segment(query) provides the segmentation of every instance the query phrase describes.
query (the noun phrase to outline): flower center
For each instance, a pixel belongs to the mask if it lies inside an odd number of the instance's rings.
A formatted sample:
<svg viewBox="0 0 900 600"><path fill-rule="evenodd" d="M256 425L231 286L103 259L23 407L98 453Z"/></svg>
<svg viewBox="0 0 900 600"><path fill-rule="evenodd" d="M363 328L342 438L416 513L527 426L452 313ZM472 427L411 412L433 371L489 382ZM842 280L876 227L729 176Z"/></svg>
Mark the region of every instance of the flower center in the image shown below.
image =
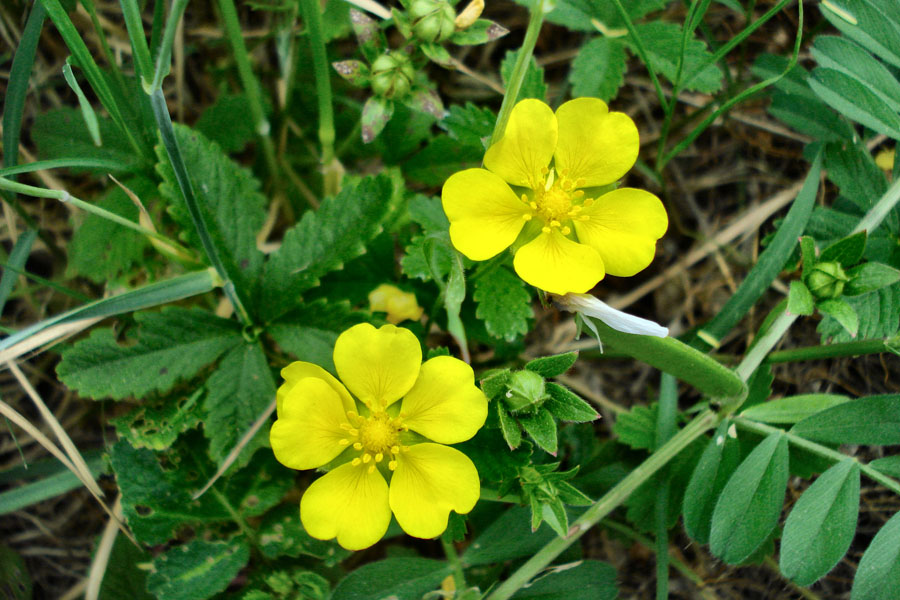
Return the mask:
<svg viewBox="0 0 900 600"><path fill-rule="evenodd" d="M396 459L400 452L408 447L400 445L400 433L408 430L400 417L390 417L386 412L377 412L365 419L351 410L347 415L349 422L340 426L348 433L348 437L340 441L342 445L352 445L355 450L363 452L360 456L352 460L351 465L356 466L363 464L369 465L369 472L374 471L376 464L381 463L387 454L389 459L388 466L392 472L396 467Z"/></svg>
<svg viewBox="0 0 900 600"><path fill-rule="evenodd" d="M554 228L558 228L563 235L571 234L571 229L566 223L578 217L578 214L590 200L582 204L581 199L584 194L581 190L574 189L584 182L578 181L574 182L568 179L563 172L558 178L555 169L543 169L544 178L534 191L534 199L530 201L523 195L522 199L529 204L533 212L524 216L525 220L529 220L535 216L539 217L544 223L543 232L548 233Z"/></svg>

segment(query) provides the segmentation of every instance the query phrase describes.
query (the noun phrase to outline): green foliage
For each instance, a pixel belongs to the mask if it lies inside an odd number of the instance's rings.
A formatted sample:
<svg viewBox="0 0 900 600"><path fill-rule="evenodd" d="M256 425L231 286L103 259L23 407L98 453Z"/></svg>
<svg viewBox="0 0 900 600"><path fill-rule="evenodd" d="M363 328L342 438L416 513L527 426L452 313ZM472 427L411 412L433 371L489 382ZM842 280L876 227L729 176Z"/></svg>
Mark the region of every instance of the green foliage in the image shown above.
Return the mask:
<svg viewBox="0 0 900 600"><path fill-rule="evenodd" d="M256 248L256 236L265 220L265 198L259 191L259 183L248 170L240 167L228 158L218 145L210 141L197 131L181 125L174 125L175 136L198 207L213 243L217 249L227 274L235 284L244 302L253 297L263 265L263 254ZM163 181L159 189L170 202L169 211L174 220L181 226L184 238L192 247L201 248L200 239L163 144L157 147L157 170Z"/></svg>
<svg viewBox="0 0 900 600"><path fill-rule="evenodd" d="M509 270L501 266L481 271L481 276L475 279L473 298L477 304L476 316L484 321L486 329L490 335L512 341L528 332L529 321L534 317L531 305L531 296L522 280Z"/></svg>
<svg viewBox="0 0 900 600"><path fill-rule="evenodd" d="M66 275L70 277L78 275L84 276L96 283L103 283L117 278L128 271L132 266L140 262L148 243L147 239L134 231L93 214L88 214L75 232L69 247L69 262ZM97 206L138 223L138 209L123 191L117 185L97 202ZM150 180L139 177L125 181L125 185L140 198L146 199L156 193Z"/></svg>
<svg viewBox="0 0 900 600"><path fill-rule="evenodd" d="M870 396L842 403L812 415L800 421L791 429L792 433L811 440L828 443L847 444L889 445L900 443L900 395L890 395Z"/></svg>
<svg viewBox="0 0 900 600"><path fill-rule="evenodd" d="M523 498L532 510L531 529L536 532L542 522L546 522L560 537L567 537L569 530L569 522L564 505L581 506L589 506L592 500L569 482L577 473L578 467L562 472L557 470L559 463L537 464L531 467L523 467L519 471Z"/></svg>
<svg viewBox="0 0 900 600"><path fill-rule="evenodd" d="M303 291L317 285L319 278L331 271L340 268L344 263L365 253L367 243L381 231L381 225L394 208L391 204L391 185L388 176L362 178L354 184L346 185L336 197L326 199L317 211L306 213L298 224L287 232L280 248L272 254L265 265L261 304L266 307L265 320L271 320L295 307Z"/></svg>
<svg viewBox="0 0 900 600"><path fill-rule="evenodd" d="M860 475L859 463L849 457L832 467L816 480L803 494L794 506L785 524L781 546L780 567L783 574L797 583L806 586L811 585L834 567L850 547L856 528L859 509Z"/></svg>
<svg viewBox="0 0 900 600"><path fill-rule="evenodd" d="M684 525L689 536L696 541L704 544L709 542L713 511L723 489L740 462L740 449L738 441L727 432L731 424L726 421L719 426L707 444L691 476L683 497Z"/></svg>
<svg viewBox="0 0 900 600"><path fill-rule="evenodd" d="M732 474L717 500L713 514L710 533L710 550L727 564L736 564L747 560L768 538L777 525L784 500L788 477L788 442L783 434L773 433L755 448Z"/></svg>
<svg viewBox="0 0 900 600"><path fill-rule="evenodd" d="M268 558L273 559L283 556L295 558L302 556L308 556L322 561L327 566L332 566L352 554L338 545L333 541L322 541L311 537L301 525L298 508L295 504L289 505L285 504L270 511L264 518L259 528L260 550Z"/></svg>
<svg viewBox="0 0 900 600"><path fill-rule="evenodd" d="M249 548L245 543L220 541L210 542L198 539L173 548L157 557L153 563L154 571L148 576L147 583L148 590L159 600L203 600L225 589L249 559Z"/></svg>
<svg viewBox="0 0 900 600"><path fill-rule="evenodd" d="M530 585L513 596L513 600L555 600L559 598L570 600L613 600L618 597L615 568L608 564L597 560L588 560L572 565L563 565L551 570L545 575L533 581Z"/></svg>
<svg viewBox="0 0 900 600"><path fill-rule="evenodd" d="M629 411L617 415L613 430L620 442L634 449L641 449L652 450L657 446L656 439L656 425L658 410L658 403L654 403L649 406L636 405Z"/></svg>
<svg viewBox="0 0 900 600"><path fill-rule="evenodd" d="M545 378L558 376L563 374L571 368L578 358L578 352L568 352L566 353L542 357L531 360L525 365L525 369L535 372Z"/></svg>
<svg viewBox="0 0 900 600"><path fill-rule="evenodd" d="M339 582L331 596L331 600L359 600L392 597L398 600L418 600L427 592L435 589L450 572L450 568L444 561L422 558L390 558L365 565L355 570Z"/></svg>
<svg viewBox="0 0 900 600"><path fill-rule="evenodd" d="M354 311L348 301L332 302L325 299L318 300L301 305L270 326L268 332L284 351L291 353L297 360L315 363L332 372L334 368L332 356L334 344L340 332L366 319L365 313Z"/></svg>
<svg viewBox="0 0 900 600"><path fill-rule="evenodd" d="M119 344L112 329L95 329L90 336L64 351L56 373L67 386L87 397L121 399L131 396L140 397L149 393L168 391L176 382L196 374L224 353L241 343L242 339L237 323L216 317L199 309L186 309L171 307L158 312L136 313L135 318L139 326L135 342L126 346Z"/></svg>
<svg viewBox="0 0 900 600"><path fill-rule="evenodd" d="M467 566L476 566L533 555L538 550L557 535L549 528L542 528L532 532L530 525L529 508L513 506L509 508L477 537L460 557L463 564Z"/></svg>
<svg viewBox="0 0 900 600"><path fill-rule="evenodd" d="M850 397L834 394L806 394L787 397L755 405L742 412L742 416L758 422L777 424L794 424L822 411L849 401Z"/></svg>
<svg viewBox="0 0 900 600"><path fill-rule="evenodd" d="M900 512L886 522L872 540L859 563L850 596L851 600L887 600L900 594Z"/></svg>
<svg viewBox="0 0 900 600"><path fill-rule="evenodd" d="M586 0L563 0L556 3L553 9L547 16L547 20L553 23L561 25L575 31L596 31L596 26L592 24L592 19L601 23L605 28L621 30L626 25L613 3L599 3ZM622 3L628 16L631 20L637 20L651 12L662 9L666 4L665 0L636 0L630 2Z"/></svg>
<svg viewBox="0 0 900 600"><path fill-rule="evenodd" d="M605 37L596 37L581 47L578 55L573 62L569 78L572 85L573 96L577 97L588 96L596 97L607 102L616 97L619 89L623 84L626 65L625 45L620 39Z"/></svg>
<svg viewBox="0 0 900 600"><path fill-rule="evenodd" d="M254 138L253 122L245 116L250 112L250 103L246 95L230 94L221 94L216 101L203 112L195 125L195 129L210 141L216 144L226 153L233 153L241 150ZM222 127L226 122L228 126Z"/></svg>
<svg viewBox="0 0 900 600"><path fill-rule="evenodd" d="M538 66L536 60L532 57L528 64L520 92L517 100L520 101L527 98L535 98L545 102L547 93L547 87L544 81L544 69ZM508 51L503 60L500 67L500 73L505 86L508 84L515 64L518 56L518 51Z"/></svg>
<svg viewBox="0 0 900 600"><path fill-rule="evenodd" d="M152 562L152 556L147 552L131 543L126 537L119 535L115 540L101 585L99 600L120 600L126 598L132 600L155 600L154 596L150 595L146 588L148 573L138 567L139 564Z"/></svg>
<svg viewBox="0 0 900 600"><path fill-rule="evenodd" d="M204 405L207 416L204 422L204 434L210 440L209 454L214 461L221 464L251 426L273 401L276 388L264 351L258 343L246 343L232 349L225 355L218 368L209 378L206 385L207 389ZM268 446L268 432L263 428L258 431L242 450L236 464L242 466L259 447Z"/></svg>
<svg viewBox="0 0 900 600"><path fill-rule="evenodd" d="M600 417L596 410L585 401L568 389L556 383L548 382L546 387L549 397L546 401L545 406L558 420L581 423L592 421Z"/></svg>
<svg viewBox="0 0 900 600"><path fill-rule="evenodd" d="M204 390L199 389L190 395L173 398L161 398L145 401L130 412L111 420L120 439L126 439L133 448L145 448L157 451L161 451L171 447L180 434L197 426L201 420L201 413L195 408Z"/></svg>
<svg viewBox="0 0 900 600"><path fill-rule="evenodd" d="M681 75L677 80L682 89L710 93L721 90L723 76L720 67L712 61L713 56L707 48L705 43L692 37L688 39L683 56L681 51L682 29L680 25L658 21L653 21L643 24L637 24L635 28L643 43L649 59L654 68L671 82L676 83L679 59L683 61ZM626 38L626 43L632 51L636 52L633 42Z"/></svg>
<svg viewBox="0 0 900 600"><path fill-rule="evenodd" d="M94 143L79 109L63 107L42 114L38 116L31 130L31 134L37 144L39 157L43 159L78 158L92 158L106 161L115 172L135 172L140 166L140 161L122 133L109 118L98 118L99 132L104 144L98 147Z"/></svg>

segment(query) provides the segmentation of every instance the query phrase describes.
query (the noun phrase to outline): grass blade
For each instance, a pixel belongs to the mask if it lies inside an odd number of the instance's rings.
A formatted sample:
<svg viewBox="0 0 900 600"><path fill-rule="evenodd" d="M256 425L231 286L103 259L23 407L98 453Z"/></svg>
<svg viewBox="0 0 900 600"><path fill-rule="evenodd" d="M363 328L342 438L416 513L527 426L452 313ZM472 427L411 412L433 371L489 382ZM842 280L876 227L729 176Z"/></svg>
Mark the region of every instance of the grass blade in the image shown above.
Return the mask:
<svg viewBox="0 0 900 600"><path fill-rule="evenodd" d="M8 263L10 268L4 268L2 276L0 279L0 313L2 313L6 302L14 288L18 273L24 270L25 263L30 253L33 243L37 236L37 231L33 229L27 229L19 238L10 254Z"/></svg>

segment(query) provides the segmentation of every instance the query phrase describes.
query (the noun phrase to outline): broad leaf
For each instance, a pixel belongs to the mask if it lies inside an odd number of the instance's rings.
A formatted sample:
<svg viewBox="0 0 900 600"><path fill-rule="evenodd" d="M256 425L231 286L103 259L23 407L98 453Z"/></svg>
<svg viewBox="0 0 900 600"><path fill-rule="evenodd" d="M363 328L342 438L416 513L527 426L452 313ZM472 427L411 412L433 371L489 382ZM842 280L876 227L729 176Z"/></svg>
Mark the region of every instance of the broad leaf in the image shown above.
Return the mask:
<svg viewBox="0 0 900 600"><path fill-rule="evenodd" d="M851 600L891 600L900 597L900 512L886 522L872 540L859 563L850 596Z"/></svg>
<svg viewBox="0 0 900 600"><path fill-rule="evenodd" d="M390 598L398 600L420 600L424 594L437 588L442 580L452 571L449 564L444 561L414 557L406 558L390 558L359 567L341 580L331 595L330 600L353 600Z"/></svg>
<svg viewBox="0 0 900 600"><path fill-rule="evenodd" d="M112 329L95 329L90 336L64 351L56 372L63 383L87 397L122 399L130 396L141 397L153 391L165 392L178 381L194 375L229 349L241 343L242 339L237 323L217 317L200 309L186 309L170 307L158 312L136 313L135 318L140 325L136 343L127 346L119 345Z"/></svg>
<svg viewBox="0 0 900 600"><path fill-rule="evenodd" d="M842 444L881 445L900 444L900 394L864 397L844 403L811 416L799 422L791 429L791 433L818 442Z"/></svg>
<svg viewBox="0 0 900 600"><path fill-rule="evenodd" d="M604 562L593 560L585 560L572 563L562 564L551 567L512 596L512 600L604 600L614 600L619 596L616 581L617 574L615 568Z"/></svg>
<svg viewBox="0 0 900 600"><path fill-rule="evenodd" d="M552 415L547 410L539 410L536 414L532 415L518 417L518 421L526 432L537 444L541 448L547 452L555 456L558 448L557 431L557 425Z"/></svg>
<svg viewBox="0 0 900 600"><path fill-rule="evenodd" d="M600 418L599 413L589 404L568 389L555 383L547 382L546 389L550 396L543 406L547 410L551 412L558 420L573 422L588 422Z"/></svg>
<svg viewBox="0 0 900 600"><path fill-rule="evenodd" d="M517 101L529 98L535 98L542 101L546 101L547 90L547 86L544 80L544 69L538 66L534 57L531 57L527 67ZM509 84L509 80L512 75L513 69L518 56L519 50L510 50L506 54L501 64L500 69L501 76L505 86Z"/></svg>
<svg viewBox="0 0 900 600"><path fill-rule="evenodd" d="M599 98L607 102L616 97L619 88L623 85L626 66L625 46L622 39L603 37L595 37L582 46L572 64L569 79L572 85L572 94L576 97L589 96Z"/></svg>
<svg viewBox="0 0 900 600"><path fill-rule="evenodd" d="M778 424L793 424L819 412L849 401L849 397L840 395L828 394L806 394L795 396L787 397L755 405L742 412L741 416L760 422Z"/></svg>
<svg viewBox="0 0 900 600"><path fill-rule="evenodd" d="M531 303L531 296L522 280L505 267L499 266L474 279L474 290L473 298L477 304L476 317L484 321L485 327L490 335L511 342L529 331L529 321L534 318Z"/></svg>
<svg viewBox="0 0 900 600"><path fill-rule="evenodd" d="M175 547L156 557L153 563L153 572L147 577L147 589L160 600L204 600L224 590L249 559L249 547L242 541L218 541L212 542L196 539L183 545Z"/></svg>
<svg viewBox="0 0 900 600"><path fill-rule="evenodd" d="M542 357L531 360L525 365L525 369L532 371L546 378L555 377L561 375L570 369L574 364L578 357L578 351L573 351L560 354Z"/></svg>
<svg viewBox="0 0 900 600"><path fill-rule="evenodd" d="M462 564L467 567L487 564L522 557L531 556L557 535L549 528L542 528L535 531L531 530L529 508L514 506L507 510L472 542L461 557Z"/></svg>
<svg viewBox="0 0 900 600"><path fill-rule="evenodd" d="M783 574L800 585L808 586L827 574L837 563L850 547L856 528L859 509L860 474L859 464L853 458L847 458L824 473L807 489L796 503L786 521L781 544L780 567Z"/></svg>
<svg viewBox="0 0 900 600"><path fill-rule="evenodd" d="M773 433L760 443L739 466L723 489L713 512L710 536L710 550L727 564L737 564L749 558L768 538L777 525L782 508L787 484L789 459L787 438L781 433Z"/></svg>
<svg viewBox="0 0 900 600"><path fill-rule="evenodd" d="M75 158L93 158L106 161L112 166L118 166L113 171L135 172L140 168L140 163L136 159L135 152L121 132L109 118L102 117L98 119L103 146L95 147L80 111L75 108L63 107L39 115L31 128L30 133L38 147L38 155L40 159Z"/></svg>
<svg viewBox="0 0 900 600"><path fill-rule="evenodd" d="M740 446L736 438L730 436L727 431L731 425L726 421L720 425L707 445L689 480L683 499L684 523L688 535L697 542L705 544L709 541L713 510L721 492L740 462Z"/></svg>
<svg viewBox="0 0 900 600"><path fill-rule="evenodd" d="M635 29L640 37L653 67L670 81L674 82L678 70L677 66L681 52L682 29L680 25L659 21L654 21L636 25ZM691 36L687 41L680 80L681 89L710 93L721 90L723 76L720 67L712 61L712 55L703 41ZM636 52L635 47L629 37L625 40L632 52Z"/></svg>

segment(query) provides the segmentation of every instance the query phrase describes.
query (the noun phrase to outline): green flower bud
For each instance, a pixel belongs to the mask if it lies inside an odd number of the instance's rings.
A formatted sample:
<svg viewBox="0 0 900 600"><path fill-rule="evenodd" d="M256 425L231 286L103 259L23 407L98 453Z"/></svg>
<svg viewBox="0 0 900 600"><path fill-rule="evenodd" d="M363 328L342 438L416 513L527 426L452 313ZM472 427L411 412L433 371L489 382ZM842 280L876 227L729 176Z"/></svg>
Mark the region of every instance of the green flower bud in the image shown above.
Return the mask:
<svg viewBox="0 0 900 600"><path fill-rule="evenodd" d="M454 33L456 28L455 24L456 14L452 6L444 0L414 0L409 11L410 18L414 35L423 42L434 43L446 40Z"/></svg>
<svg viewBox="0 0 900 600"><path fill-rule="evenodd" d="M845 283L850 280L839 263L835 262L824 262L816 264L812 270L804 278L807 286L812 294L819 299L832 299L841 296L844 289Z"/></svg>
<svg viewBox="0 0 900 600"><path fill-rule="evenodd" d="M376 95L389 99L402 98L408 94L415 74L414 69L407 55L401 52L380 55L372 64L371 86Z"/></svg>
<svg viewBox="0 0 900 600"><path fill-rule="evenodd" d="M527 370L522 370L513 373L505 397L505 403L512 414L535 413L547 397L544 379L537 373Z"/></svg>

